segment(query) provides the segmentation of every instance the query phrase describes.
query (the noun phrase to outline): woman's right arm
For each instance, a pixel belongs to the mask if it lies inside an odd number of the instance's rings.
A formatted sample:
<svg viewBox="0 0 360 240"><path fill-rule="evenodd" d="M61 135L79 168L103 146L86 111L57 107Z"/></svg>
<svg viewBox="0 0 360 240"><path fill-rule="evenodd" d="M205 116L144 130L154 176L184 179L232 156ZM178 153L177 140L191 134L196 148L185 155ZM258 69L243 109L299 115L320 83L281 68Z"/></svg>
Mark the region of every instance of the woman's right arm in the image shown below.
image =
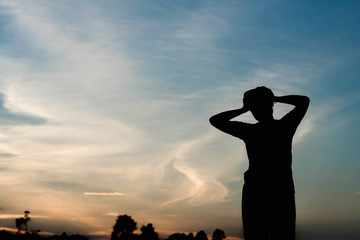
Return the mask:
<svg viewBox="0 0 360 240"><path fill-rule="evenodd" d="M245 107L242 108L223 112L222 112L213 116L209 119L210 123L216 128L228 134L241 138L243 138L245 127L247 124L240 122L235 121L231 121L231 118L232 119L247 112L249 109Z"/></svg>

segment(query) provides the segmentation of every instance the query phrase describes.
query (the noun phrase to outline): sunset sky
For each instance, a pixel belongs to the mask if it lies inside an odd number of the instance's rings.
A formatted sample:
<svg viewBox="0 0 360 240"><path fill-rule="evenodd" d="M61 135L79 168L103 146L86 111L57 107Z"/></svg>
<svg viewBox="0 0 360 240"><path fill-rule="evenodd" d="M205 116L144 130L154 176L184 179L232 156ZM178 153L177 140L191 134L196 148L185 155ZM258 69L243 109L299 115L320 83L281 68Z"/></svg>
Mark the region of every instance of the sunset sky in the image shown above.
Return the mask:
<svg viewBox="0 0 360 240"><path fill-rule="evenodd" d="M243 237L240 206L243 177L248 165L244 144L239 140L215 130L208 122L209 117L218 112L241 107L243 92L258 86L268 86L277 95L299 94L310 96L310 107L295 136L293 147L293 168L296 191L297 213L297 232L300 240L356 240L360 235L360 117L360 1L226 0L222 1L168 0L116 0L100 1L92 0L12 1L0 0L0 227L4 229L15 228L15 218L23 216L24 209L31 211L29 229L40 229L44 232L92 235L98 239L108 239L117 215L128 214L141 226L152 223L160 236L165 237L174 232L197 232L204 229L210 236L217 227L224 230L227 236L239 239ZM274 110L277 119L292 108L276 103ZM238 120L256 122L249 113Z"/></svg>

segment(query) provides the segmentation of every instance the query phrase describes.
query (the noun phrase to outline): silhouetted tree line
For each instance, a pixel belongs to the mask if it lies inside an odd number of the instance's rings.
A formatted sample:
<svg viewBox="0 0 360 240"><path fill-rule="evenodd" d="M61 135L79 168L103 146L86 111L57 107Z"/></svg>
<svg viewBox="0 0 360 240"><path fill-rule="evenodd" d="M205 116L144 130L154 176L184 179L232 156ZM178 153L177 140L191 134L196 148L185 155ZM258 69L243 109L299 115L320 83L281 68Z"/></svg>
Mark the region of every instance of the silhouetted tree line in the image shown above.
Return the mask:
<svg viewBox="0 0 360 240"><path fill-rule="evenodd" d="M134 233L137 228L137 223L130 216L126 215L119 215L117 218L111 234L111 240L159 240L159 236L152 224L150 223L145 226L143 225L140 229L142 234L136 234ZM72 235L67 235L64 231L64 233L60 235L56 235L48 237L43 237L39 235L40 230L31 230L30 233L27 229L27 222L30 221L29 211L25 211L25 217L23 218L16 219L16 226L18 230L16 234L12 234L4 230L0 231L0 240L41 240L45 239L50 240L90 240L86 237L78 234ZM169 236L166 240L209 240L207 235L204 231L200 231L195 234L195 237L193 233L186 234L184 233L174 233ZM213 233L211 240L225 240L226 238L224 231L217 229Z"/></svg>
<svg viewBox="0 0 360 240"><path fill-rule="evenodd" d="M30 222L31 218L29 217L30 211L24 211L24 217L15 219L15 224L18 230L15 235L8 232L4 230L0 231L0 240L43 240L44 238L39 235L40 231L41 232L40 228L39 230L31 230L29 233L27 224ZM45 239L52 240L90 240L86 237L78 234L72 235L67 235L65 232L61 235L55 235L45 238Z"/></svg>
<svg viewBox="0 0 360 240"><path fill-rule="evenodd" d="M113 231L111 235L111 240L159 240L159 237L154 228L150 222L147 226L142 226L140 229L142 233L139 235L133 233L137 228L137 224L130 216L126 215L120 215L117 219L115 224L113 227ZM183 233L175 233L170 235L166 240L209 240L206 233L201 230L195 235L192 233L187 234ZM223 230L216 229L212 236L212 240L223 240L227 238Z"/></svg>
<svg viewBox="0 0 360 240"><path fill-rule="evenodd" d="M45 238L39 235L39 232L33 231L32 232L20 233L12 234L4 230L0 231L0 240L41 240L45 239L50 240L90 240L86 237L78 234L72 235L68 235L64 232L63 234L59 235L55 235L48 237Z"/></svg>

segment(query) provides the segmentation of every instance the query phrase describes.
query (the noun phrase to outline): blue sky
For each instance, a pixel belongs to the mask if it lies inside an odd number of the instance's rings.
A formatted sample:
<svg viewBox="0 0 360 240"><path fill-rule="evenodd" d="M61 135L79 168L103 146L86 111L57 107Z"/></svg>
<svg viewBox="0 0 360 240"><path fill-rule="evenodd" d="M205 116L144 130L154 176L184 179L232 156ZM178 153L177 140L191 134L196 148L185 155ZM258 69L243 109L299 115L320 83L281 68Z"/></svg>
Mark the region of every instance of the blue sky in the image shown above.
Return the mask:
<svg viewBox="0 0 360 240"><path fill-rule="evenodd" d="M242 95L246 90L263 85L272 89L276 95L301 94L311 97L311 106L294 139L293 162L297 204L297 224L299 239L356 239L359 235L360 212L359 137L359 81L360 74L359 3L354 1L102 1L9 1L0 1L0 189L0 226L14 229L14 218L21 216L24 210L30 210L33 217L30 228L52 233L64 232L88 234L99 237L108 236L118 214L128 214L136 220L139 226L152 223L161 236L167 237L169 233L205 230L209 235L217 228L223 229L228 237L242 238L240 202L244 171L248 168L244 143L212 128L208 122L210 116L221 111L241 107ZM291 108L276 103L275 116L280 117ZM238 120L255 122L250 113Z"/></svg>

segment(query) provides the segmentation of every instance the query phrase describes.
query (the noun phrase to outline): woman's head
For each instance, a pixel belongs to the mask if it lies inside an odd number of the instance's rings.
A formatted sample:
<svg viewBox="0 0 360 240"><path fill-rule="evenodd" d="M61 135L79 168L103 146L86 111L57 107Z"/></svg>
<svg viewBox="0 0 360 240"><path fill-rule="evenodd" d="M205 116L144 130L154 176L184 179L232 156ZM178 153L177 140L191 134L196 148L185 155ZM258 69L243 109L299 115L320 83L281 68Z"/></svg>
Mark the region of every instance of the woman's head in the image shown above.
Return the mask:
<svg viewBox="0 0 360 240"><path fill-rule="evenodd" d="M263 87L258 87L254 89L252 89L244 93L244 97L243 100L244 106L248 108L252 113L257 120L260 121L272 118L273 109L272 109L274 101L274 95L272 91L268 88L261 86Z"/></svg>

